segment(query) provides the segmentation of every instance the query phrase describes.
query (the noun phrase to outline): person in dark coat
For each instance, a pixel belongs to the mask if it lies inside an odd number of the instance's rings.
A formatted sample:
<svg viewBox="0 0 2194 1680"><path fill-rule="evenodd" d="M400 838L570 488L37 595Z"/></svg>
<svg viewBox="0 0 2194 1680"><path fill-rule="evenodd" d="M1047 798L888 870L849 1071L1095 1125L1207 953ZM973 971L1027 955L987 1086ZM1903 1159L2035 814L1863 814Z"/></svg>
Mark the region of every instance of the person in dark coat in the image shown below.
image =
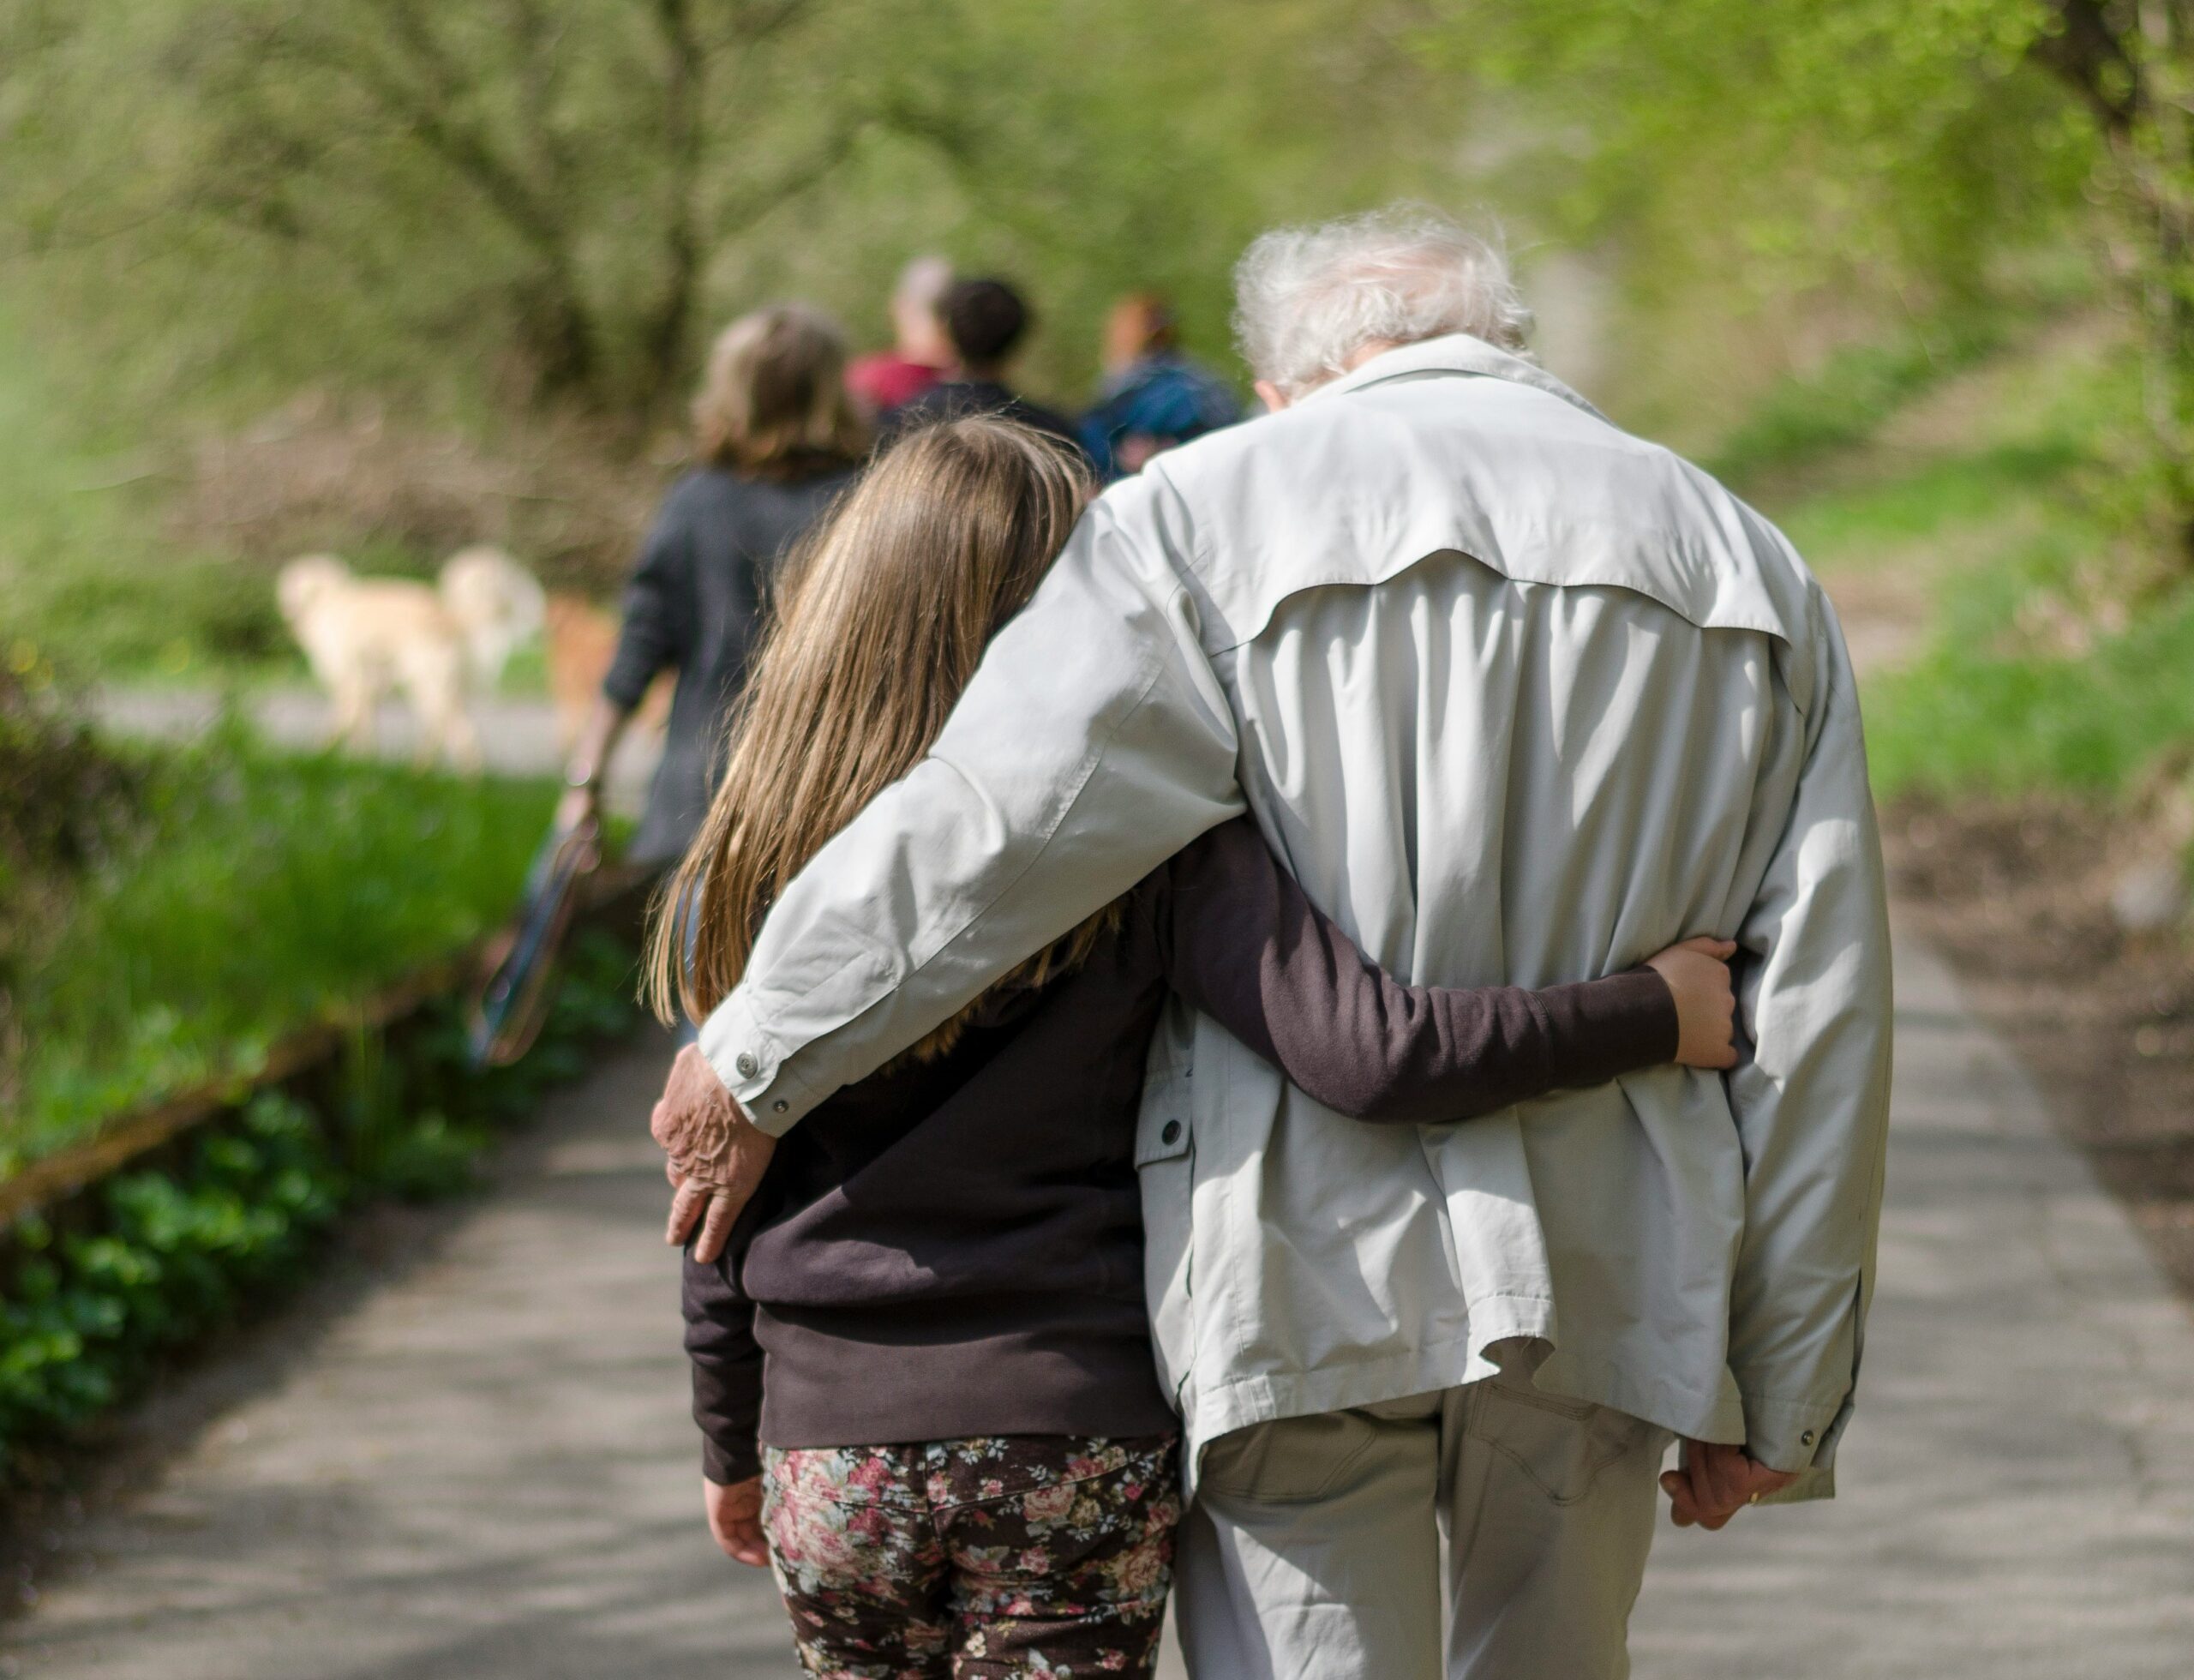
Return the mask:
<svg viewBox="0 0 2194 1680"><path fill-rule="evenodd" d="M625 591L620 639L598 699L570 758L560 823L571 824L597 808L602 774L626 725L658 672L677 673L662 756L630 855L634 861L666 863L684 852L709 806L723 718L743 684L773 578L791 546L851 478L869 443L845 389L846 342L837 325L815 309L791 303L757 310L732 323L716 341L693 411L698 463L668 494Z"/></svg>
<svg viewBox="0 0 2194 1680"><path fill-rule="evenodd" d="M1067 417L1022 395L1004 381L1006 372L1032 321L1028 306L1016 290L999 279L975 279L956 282L945 296L943 315L957 363L944 380L884 415L879 428L885 445L921 425L974 415L996 414L1058 437L1081 448L1076 427Z"/></svg>

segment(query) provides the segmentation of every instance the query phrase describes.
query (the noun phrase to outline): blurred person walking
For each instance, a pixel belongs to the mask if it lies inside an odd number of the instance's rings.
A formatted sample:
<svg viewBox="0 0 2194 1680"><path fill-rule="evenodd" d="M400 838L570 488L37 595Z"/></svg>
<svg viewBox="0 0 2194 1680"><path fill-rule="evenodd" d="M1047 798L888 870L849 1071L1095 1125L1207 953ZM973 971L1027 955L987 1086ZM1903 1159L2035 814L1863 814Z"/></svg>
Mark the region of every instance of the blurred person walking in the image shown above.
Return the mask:
<svg viewBox="0 0 2194 1680"><path fill-rule="evenodd" d="M941 419L994 413L1058 436L1081 449L1078 430L1065 417L1025 397L1006 382L1007 371L1033 321L1021 294L1007 282L992 278L957 281L945 295L944 317L955 361L945 378L885 416L880 427L887 444L913 429Z"/></svg>
<svg viewBox="0 0 2194 1680"><path fill-rule="evenodd" d="M684 851L708 809L716 750L727 709L740 692L777 567L790 546L851 478L870 441L845 390L845 339L830 318L804 304L782 304L758 310L734 321L715 342L692 411L698 464L676 482L665 499L625 591L620 637L598 700L570 753L559 821L567 826L597 808L603 771L626 726L659 672L677 673L662 754L629 856L637 862L667 862Z"/></svg>
<svg viewBox="0 0 2194 1680"><path fill-rule="evenodd" d="M993 639L934 747L778 889L740 975L656 1111L686 1211L701 1197L719 1225L806 1116L1208 830L1248 811L1305 890L1380 963L1416 981L1537 985L1619 972L1647 951L1701 927L1735 940L1743 1047L1726 1074L1660 1067L1451 1126L1372 1127L1340 1117L1262 1047L1182 999L1169 1005L1147 1070L1136 1149L1146 1233L1145 1280L1163 1388L1184 1420L1180 1627L1199 1680L1618 1680L1662 1489L1676 1522L1718 1528L1756 1502L1828 1497L1855 1395L1873 1276L1887 1113L1891 1015L1885 889L1851 665L1827 597L1779 532L1695 466L1623 432L1521 352L1529 316L1499 250L1432 213L1402 210L1262 237L1237 269L1238 330L1269 416L1173 450L1100 496L1029 603Z"/></svg>
<svg viewBox="0 0 2194 1680"><path fill-rule="evenodd" d="M1188 357L1178 347L1178 324L1171 306L1155 292L1137 292L1118 300L1107 316L1102 351L1106 377L1096 404L1085 416L1079 429L1083 446L1106 482L1138 471L1154 455L1241 419L1241 399L1220 375Z"/></svg>
<svg viewBox="0 0 2194 1680"><path fill-rule="evenodd" d="M895 339L892 349L857 357L847 370L847 386L865 415L873 418L915 399L939 381L956 357L944 323L944 302L955 280L950 263L940 255L920 255L910 261L902 271L888 305Z"/></svg>
<svg viewBox="0 0 2194 1680"><path fill-rule="evenodd" d="M1168 990L1214 1017L1336 1110L1406 1131L1414 1120L1455 1120L1678 1059L1714 1067L1733 1061L1726 943L1664 951L1630 974L1552 990L1406 988L1376 969L1307 900L1246 819L1216 826L874 1072L830 1097L785 1143L736 1228L707 1225L686 1263L684 1294L710 1526L729 1556L776 1567L803 1662L816 1675L1149 1674L1156 1653L1178 1511L1174 1417L1153 1364L1135 1164L1142 1080ZM820 853L847 814L921 760L992 636L1036 591L1094 488L1077 455L1028 427L976 417L927 427L885 455L795 560L736 720L729 761L704 830L679 869L651 939L648 984L665 1018L702 1014L734 985L776 887Z"/></svg>

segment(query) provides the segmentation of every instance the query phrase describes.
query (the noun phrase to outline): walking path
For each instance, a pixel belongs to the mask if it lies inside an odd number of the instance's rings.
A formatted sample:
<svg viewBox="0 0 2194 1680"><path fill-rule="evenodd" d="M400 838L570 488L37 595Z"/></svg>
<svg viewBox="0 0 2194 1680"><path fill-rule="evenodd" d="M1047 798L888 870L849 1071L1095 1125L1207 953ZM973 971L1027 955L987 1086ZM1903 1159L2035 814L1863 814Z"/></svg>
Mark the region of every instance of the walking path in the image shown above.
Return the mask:
<svg viewBox="0 0 2194 1680"><path fill-rule="evenodd" d="M480 736L487 770L510 776L554 775L564 759L554 710L545 698L530 695L474 695L466 703ZM133 687L105 688L93 698L93 711L101 725L121 735L163 740L189 739L208 729L221 716L221 698L209 688ZM328 742L333 710L324 693L309 687L287 686L252 691L241 704L265 739L287 749L313 749ZM628 731L608 767L605 791L613 809L635 813L642 807L661 742L644 729ZM406 703L386 699L375 709L373 755L398 761L414 755L420 740L417 719Z"/></svg>
<svg viewBox="0 0 2194 1680"><path fill-rule="evenodd" d="M793 1672L769 1582L718 1558L700 1528L669 1253L654 1240L664 1191L643 1123L666 1053L653 1041L619 1054L507 1154L498 1192L453 1220L441 1241L355 1302L321 1303L324 1335L261 1338L267 1381L219 1417L140 1498L81 1524L36 1611L0 1630L0 1669L57 1680L755 1680ZM1900 951L1900 1052L1882 1263L1861 1413L1846 1445L1837 1503L1744 1515L1719 1537L1663 1529L1635 1629L1643 1680L2181 1680L2194 1669L2194 1320L2167 1294L2119 1213L2053 1133L2006 1053L1966 1017L1940 964L1910 946Z"/></svg>

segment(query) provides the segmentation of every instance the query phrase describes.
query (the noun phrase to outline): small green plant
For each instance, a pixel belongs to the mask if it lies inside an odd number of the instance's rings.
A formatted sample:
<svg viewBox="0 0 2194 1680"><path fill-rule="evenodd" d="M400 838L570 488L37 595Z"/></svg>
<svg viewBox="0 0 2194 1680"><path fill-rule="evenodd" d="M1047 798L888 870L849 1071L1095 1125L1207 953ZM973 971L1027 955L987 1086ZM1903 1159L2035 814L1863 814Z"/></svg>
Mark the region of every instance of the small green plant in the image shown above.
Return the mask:
<svg viewBox="0 0 2194 1680"><path fill-rule="evenodd" d="M139 1385L163 1353L213 1329L296 1266L343 1203L346 1179L313 1117L295 1101L272 1092L253 1099L232 1126L201 1136L177 1171L126 1173L105 1186L94 1228L58 1236L40 1220L21 1221L14 1232L15 1270L0 1303L0 1448L55 1436L98 1413Z"/></svg>
<svg viewBox="0 0 2194 1680"><path fill-rule="evenodd" d="M0 1481L21 1454L61 1440L138 1390L163 1362L306 1277L319 1246L344 1209L381 1196L425 1201L459 1193L473 1184L473 1163L501 1125L531 1113L547 1086L584 1071L588 1046L634 1022L632 952L616 939L592 933L573 941L562 987L535 1053L513 1067L476 1071L466 1060L458 1009L446 1003L401 1035L356 1034L325 1100L312 1105L285 1092L263 1091L195 1136L172 1166L123 1172L98 1190L89 1219L75 1218L64 1232L33 1215L0 1234Z"/></svg>

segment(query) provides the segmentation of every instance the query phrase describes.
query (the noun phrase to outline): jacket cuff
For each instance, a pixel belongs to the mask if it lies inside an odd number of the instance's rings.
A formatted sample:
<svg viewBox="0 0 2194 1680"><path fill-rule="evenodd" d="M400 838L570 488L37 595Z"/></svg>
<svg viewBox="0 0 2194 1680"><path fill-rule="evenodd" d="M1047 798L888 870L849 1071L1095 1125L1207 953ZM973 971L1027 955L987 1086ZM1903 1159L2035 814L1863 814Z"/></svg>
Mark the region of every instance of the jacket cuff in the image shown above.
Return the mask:
<svg viewBox="0 0 2194 1680"><path fill-rule="evenodd" d="M1762 1496L1758 1502L1760 1506L1785 1505L1835 1497L1835 1472L1832 1465L1811 1468L1799 1473L1795 1482L1779 1491Z"/></svg>
<svg viewBox="0 0 2194 1680"><path fill-rule="evenodd" d="M704 1479L718 1485L728 1486L758 1476L761 1468L758 1445L751 1440L730 1447L706 1434L703 1435L702 1460Z"/></svg>
<svg viewBox="0 0 2194 1680"><path fill-rule="evenodd" d="M1832 1497L1835 1449L1850 1409L1848 1400L1830 1403L1789 1401L1743 1391L1741 1398L1746 1420L1746 1452L1771 1469L1798 1475L1798 1481L1780 1493L1764 1497L1760 1503L1795 1503L1803 1499Z"/></svg>
<svg viewBox="0 0 2194 1680"><path fill-rule="evenodd" d="M756 1128L770 1136L781 1136L821 1103L829 1093L818 1094L786 1065L784 1050L756 1021L743 991L736 988L700 1026L699 1046L704 1057Z"/></svg>

